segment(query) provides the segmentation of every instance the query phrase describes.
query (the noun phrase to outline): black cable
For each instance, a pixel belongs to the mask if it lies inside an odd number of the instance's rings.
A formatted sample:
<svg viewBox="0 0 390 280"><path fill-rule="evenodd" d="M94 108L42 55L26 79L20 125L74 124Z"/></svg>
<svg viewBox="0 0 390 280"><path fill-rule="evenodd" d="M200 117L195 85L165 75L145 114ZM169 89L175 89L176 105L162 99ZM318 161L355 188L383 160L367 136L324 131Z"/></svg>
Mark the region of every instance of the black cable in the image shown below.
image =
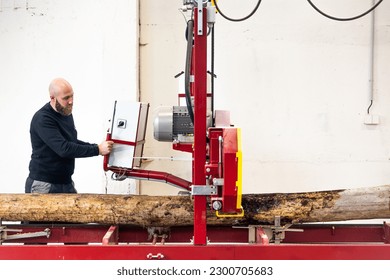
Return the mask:
<svg viewBox="0 0 390 280"><path fill-rule="evenodd" d="M371 100L370 103L369 107L367 109L367 114L370 114L370 110L373 104L373 100Z"/></svg>
<svg viewBox="0 0 390 280"><path fill-rule="evenodd" d="M378 7L379 5L383 0L381 0L377 3L371 8L367 11L357 16L349 18L339 18L331 16L327 14L322 11L317 7L313 4L311 0L307 0L310 5L319 13L324 16L330 19L338 21L350 21L358 19L366 15Z"/></svg>
<svg viewBox="0 0 390 280"><path fill-rule="evenodd" d="M215 125L214 106L214 77L215 79L214 70L214 62L215 58L214 56L215 48L214 50L215 40L215 32L214 34L215 29L215 25L213 24L211 32L212 32L211 35L211 103L212 121L212 127L216 126Z"/></svg>
<svg viewBox="0 0 390 280"><path fill-rule="evenodd" d="M186 54L185 75L185 92L186 102L188 113L190 117L192 124L194 124L194 114L192 106L191 93L190 82L190 78L191 74L190 72L192 60L193 38L193 32L194 24L193 20L189 20L187 23L187 47Z"/></svg>
<svg viewBox="0 0 390 280"><path fill-rule="evenodd" d="M242 18L236 19L231 18L223 14L219 8L217 4L217 1L214 1L215 6L217 11L218 11L221 16L230 21L239 22L239 21L243 21L249 18L253 15L254 15L258 8L261 3L262 0L258 0L258 2L255 7L253 11L248 15Z"/></svg>

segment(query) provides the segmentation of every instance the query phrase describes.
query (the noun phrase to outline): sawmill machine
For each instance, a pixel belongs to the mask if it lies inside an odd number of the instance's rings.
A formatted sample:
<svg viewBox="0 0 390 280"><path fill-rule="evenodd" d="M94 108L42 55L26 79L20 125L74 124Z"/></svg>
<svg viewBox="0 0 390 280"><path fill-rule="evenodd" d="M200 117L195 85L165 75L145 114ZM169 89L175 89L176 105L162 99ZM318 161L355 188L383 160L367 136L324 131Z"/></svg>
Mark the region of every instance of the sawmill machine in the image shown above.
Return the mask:
<svg viewBox="0 0 390 280"><path fill-rule="evenodd" d="M135 168L141 164L142 149L148 105L144 103L137 103L136 108L131 108L120 101L116 101L111 129L108 134L107 139L114 141L115 145L112 153L105 158L104 169L112 172L121 178L132 178L162 181L184 189L190 192L194 200L194 244L206 244L206 211L210 208L219 217L241 217L245 214L241 206L242 184L242 157L240 129L231 125L229 111L214 110L213 92L208 92L208 71L213 79L215 74L207 70L208 42L208 34L215 24L216 11L215 6L208 1L184 1L184 7L194 15L187 23L187 38L186 64L184 74L184 93L179 93L177 106L162 109L157 115L154 121L154 138L159 141L171 141L174 150L191 153L192 159L192 181L188 182L171 174ZM138 124L134 126L133 133L126 133L126 123L130 123L130 119L138 119ZM128 111L134 111L133 117L139 114L139 118L124 117ZM124 157L117 155L124 152ZM126 135L132 136L126 140ZM129 162L122 162L124 158Z"/></svg>
<svg viewBox="0 0 390 280"><path fill-rule="evenodd" d="M276 217L273 225L248 225L244 227L224 226L207 226L206 215L211 211L219 218L238 219L245 215L242 205L242 155L240 129L231 125L229 112L214 110L213 89L208 90L208 78L214 79L214 70L208 71L208 34L214 30L216 7L212 1L198 0L183 0L184 9L191 13L191 18L187 23L186 37L187 41L186 62L184 74L184 92L179 92L178 105L160 110L153 122L153 136L157 141L172 142L172 149L191 154L191 165L192 181L187 180L166 172L142 169L142 163L149 104L140 102L117 100L114 105L113 115L107 139L115 142L113 152L104 158L103 167L105 171L110 171L116 180L131 178L163 182L179 188L191 196L193 204L193 225L168 228L141 228L128 225L73 224L53 225L2 225L0 220L0 244L11 243L0 247L0 259L43 259L85 259L108 260L148 259L225 260L317 260L390 259L390 224L377 225L313 224L281 225L281 217ZM61 243L63 244L36 245L42 243ZM14 244L23 241L25 245Z"/></svg>

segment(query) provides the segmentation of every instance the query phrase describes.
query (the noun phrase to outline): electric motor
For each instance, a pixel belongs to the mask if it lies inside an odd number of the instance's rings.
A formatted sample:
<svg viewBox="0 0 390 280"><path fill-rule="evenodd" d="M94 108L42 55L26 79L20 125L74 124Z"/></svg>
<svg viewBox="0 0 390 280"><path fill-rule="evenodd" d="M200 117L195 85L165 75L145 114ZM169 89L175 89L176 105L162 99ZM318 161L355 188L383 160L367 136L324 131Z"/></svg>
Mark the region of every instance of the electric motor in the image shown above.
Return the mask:
<svg viewBox="0 0 390 280"><path fill-rule="evenodd" d="M178 140L179 136L193 135L194 127L190 117L186 106L174 106L172 107L165 107L160 110L154 120L154 138L159 141L171 142L174 140Z"/></svg>

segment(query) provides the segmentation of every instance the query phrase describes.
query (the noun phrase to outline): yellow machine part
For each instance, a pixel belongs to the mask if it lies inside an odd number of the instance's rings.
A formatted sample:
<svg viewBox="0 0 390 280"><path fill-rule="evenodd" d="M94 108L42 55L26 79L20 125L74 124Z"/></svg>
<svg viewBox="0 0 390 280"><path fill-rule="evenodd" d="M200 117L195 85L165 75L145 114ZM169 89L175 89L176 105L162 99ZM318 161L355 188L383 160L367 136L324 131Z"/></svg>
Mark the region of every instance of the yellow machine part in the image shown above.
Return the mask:
<svg viewBox="0 0 390 280"><path fill-rule="evenodd" d="M236 156L238 161L237 168L238 168L237 173L237 179L236 183L237 189L237 209L242 209L242 204L241 206L242 198L242 157L241 138L241 129L239 128L237 128L237 146L238 152L237 150Z"/></svg>
<svg viewBox="0 0 390 280"><path fill-rule="evenodd" d="M237 150L236 154L237 162L237 179L236 183L237 191L237 196L236 209L241 209L241 211L237 213L219 213L219 211L216 211L216 216L219 217L243 217L244 215L244 210L241 203L242 201L242 158L241 137L241 129L237 127Z"/></svg>

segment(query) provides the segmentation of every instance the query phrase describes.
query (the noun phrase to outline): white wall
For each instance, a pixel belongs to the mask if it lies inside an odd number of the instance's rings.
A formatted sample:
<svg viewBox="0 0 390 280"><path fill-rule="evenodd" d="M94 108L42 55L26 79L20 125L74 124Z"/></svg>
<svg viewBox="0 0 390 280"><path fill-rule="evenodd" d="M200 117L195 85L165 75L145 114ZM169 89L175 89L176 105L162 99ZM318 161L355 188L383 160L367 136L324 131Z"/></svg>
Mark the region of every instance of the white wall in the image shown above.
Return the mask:
<svg viewBox="0 0 390 280"><path fill-rule="evenodd" d="M243 192L291 192L338 189L390 184L390 81L387 77L390 71L390 3L384 1L375 12L374 102L370 112L380 117L379 125L364 125L370 98L370 15L352 22L336 22L322 16L313 10L305 0L275 0L262 2L257 13L249 20L238 23L229 22L217 14L216 33L216 109L230 109L233 123L242 129L243 153ZM151 112L160 106L177 104L177 81L172 77L184 69L185 49L185 21L179 11L181 1L161 1L145 0L140 3L141 29L141 100L151 102ZM342 1L316 1L319 7L331 15L342 17L351 17L366 11L372 4L371 0L346 0ZM232 17L240 17L249 13L257 1L243 1L225 0L219 2L224 13ZM167 171L187 178L191 176L190 163L182 162L176 163L160 161L151 162L147 168ZM150 131L145 154L156 156L183 156L172 151L168 143L159 143L153 139ZM178 189L147 183L141 189L157 193L176 193Z"/></svg>
<svg viewBox="0 0 390 280"><path fill-rule="evenodd" d="M320 16L303 0L275 0L263 2L255 16L245 22L231 23L217 16L216 33L216 109L230 109L233 123L242 129L244 165L244 192L291 192L388 184L390 180L390 110L389 86L390 32L390 4L385 0L376 11L374 83L374 104L370 111L381 118L378 125L368 126L363 123L369 102L370 15L353 22L335 22ZM73 84L76 96L74 114L80 140L99 142L104 139L113 99L137 98L138 78L137 39L138 25L136 0L114 1L96 0L2 1L0 8L0 95L1 101L0 120L3 133L0 142L2 153L0 172L3 180L0 192L23 192L31 150L28 131L31 115L48 100L47 85L53 77L64 76ZM150 118L159 107L176 105L178 82L173 76L184 69L185 47L185 21L179 10L182 1L166 1L140 0L141 34L140 43L141 83L140 94L142 101L151 103ZM110 180L105 181L101 157L76 160L75 181L79 192L103 192L107 181L109 192L129 191L131 183L118 189ZM318 1L318 5L333 16L353 16L366 10L371 4L370 0L345 0L342 5L337 1ZM187 154L173 152L169 143L159 143L152 138L152 122L149 121L144 155L152 157L176 156L188 158ZM188 161L169 162L162 160L156 160L144 165L148 169L166 171L190 180L191 169ZM220 5L229 16L238 17L248 13L256 1L243 1L239 7L235 0L223 0ZM179 190L163 184L142 181L142 193L169 194Z"/></svg>
<svg viewBox="0 0 390 280"><path fill-rule="evenodd" d="M173 77L184 69L185 49L185 22L183 17L177 9L181 8L182 1L165 1L141 0L140 5L140 95L142 101L150 103L150 121L147 128L146 141L144 151L144 156L154 158L164 158L169 157L189 159L192 155L172 150L172 144L165 142L157 142L153 137L153 126L152 122L156 114L161 106L168 106L177 105L178 81ZM164 171L185 179L191 181L191 161L184 160L176 161L154 159L144 164L144 168L151 170L157 170ZM164 184L148 181L140 181L140 192L154 194L176 194L180 189Z"/></svg>
<svg viewBox="0 0 390 280"><path fill-rule="evenodd" d="M1 152L0 171L2 181L0 192L7 193L17 193L24 192L24 183L28 173L28 166L31 150L29 135L29 123L34 112L49 101L48 86L50 80L58 76L66 77L73 86L75 94L74 117L80 140L97 143L104 141L114 100L123 98L136 100L138 93L138 61L137 57L138 41L138 1L134 0L33 0L8 1L2 0L0 4L0 124L3 132L0 141ZM104 193L106 185L109 192L129 192L135 185L129 181L117 187L108 179L107 186L102 166L103 157L98 157L84 159L77 159L74 180L80 193Z"/></svg>

